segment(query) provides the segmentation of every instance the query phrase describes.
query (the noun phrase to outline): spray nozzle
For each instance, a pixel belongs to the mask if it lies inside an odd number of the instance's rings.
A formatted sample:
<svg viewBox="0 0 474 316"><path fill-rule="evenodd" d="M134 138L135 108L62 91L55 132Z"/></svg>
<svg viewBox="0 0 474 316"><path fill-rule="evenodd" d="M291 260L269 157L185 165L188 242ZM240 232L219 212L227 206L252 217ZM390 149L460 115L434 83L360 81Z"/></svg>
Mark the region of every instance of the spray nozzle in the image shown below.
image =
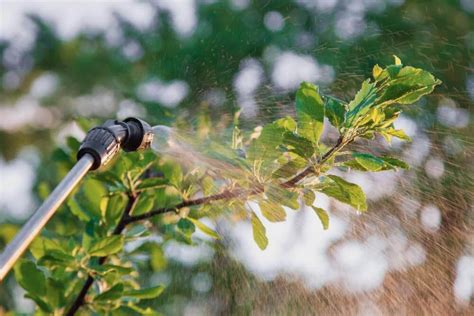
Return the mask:
<svg viewBox="0 0 474 316"><path fill-rule="evenodd" d="M153 139L153 132L149 124L142 120L131 117L122 121L114 120L108 120L102 125L91 129L87 134L79 149L77 156L78 159L82 158L85 154L89 154L95 159L91 169L94 170L108 163L116 154L121 148L125 151L135 151L149 148Z"/></svg>

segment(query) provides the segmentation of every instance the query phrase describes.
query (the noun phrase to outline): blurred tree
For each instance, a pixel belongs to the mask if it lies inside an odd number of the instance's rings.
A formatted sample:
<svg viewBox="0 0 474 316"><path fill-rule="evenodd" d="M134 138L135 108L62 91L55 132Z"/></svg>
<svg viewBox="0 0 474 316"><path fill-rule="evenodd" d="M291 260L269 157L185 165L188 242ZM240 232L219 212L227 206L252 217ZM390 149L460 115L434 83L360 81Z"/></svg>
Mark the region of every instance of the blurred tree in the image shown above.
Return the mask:
<svg viewBox="0 0 474 316"><path fill-rule="evenodd" d="M263 75L252 96L256 105L256 114L242 119L243 128L267 122L293 111L292 101L295 89L278 88L272 75L281 53L290 52L311 58L319 65L330 65L321 78L312 79L321 85L324 92L348 100L358 88L360 81L368 75L376 62L388 62L388 56L396 54L409 64L428 70L444 82L435 96L408 113L429 137L433 152L444 160L445 174L441 181L428 177L422 167L412 171L416 180L406 186L407 195L417 195L423 202L430 201L442 207L442 227L434 243L430 234L419 233L429 255L427 264L439 268L447 277L436 284L435 288L451 287L455 276L455 265L466 244L472 224L470 209L472 202L472 119L462 128L442 124L436 114L438 105L448 99L454 101L449 104L472 113L472 67L474 60L474 18L464 1L436 0L376 1L374 6L361 1L339 1L328 9L321 5L322 1L249 1L248 5L239 9L238 1L198 1L196 5L197 24L191 35L185 36L176 32L169 12L151 2L156 17L149 28L140 28L118 15L120 39L111 42L103 31L84 31L71 39L62 39L53 25L37 15L30 15L35 27L35 40L31 48L19 53L15 51L15 41L0 44L0 74L3 79L0 113L6 117L7 108L20 117L25 109L17 106L23 98L30 96L33 83L44 74L52 74L58 78L58 86L53 94L39 97L40 108L49 112L48 122L38 122L42 117L15 128L0 126L0 151L4 160L14 159L25 147L32 146L38 150L42 165L38 169L35 191L40 199L63 176L70 165L60 158L71 154L55 150L58 132L78 117L90 117L100 120L113 117L118 110L132 108L153 123L199 126L202 113L208 113L212 122L229 121L244 102L236 86L237 77L251 60L256 62ZM173 261L163 273L172 279L172 290L153 303L171 313L183 311L188 297L211 297L189 287L187 277L197 273L210 273L212 278L228 277L226 271L213 269L217 263L236 264L219 251L215 261L189 268ZM21 221L3 211L0 244L4 245ZM79 228L63 214L59 214L51 229L75 234ZM9 309L14 308L12 298L13 281L0 285L0 304ZM239 306L240 284L230 288L233 293L220 295L212 290L222 303ZM155 266L145 264L143 278L155 275L153 271L165 260L160 250L154 250L156 254ZM162 88L176 82L184 98L177 102ZM278 12L283 26L278 30L268 26L269 12ZM8 83L11 73L21 77L18 86L12 88ZM454 301L451 294L446 294L448 303L441 302L449 312ZM19 55L15 64L8 61L12 51ZM243 313L256 309L255 303L243 308ZM241 281L244 285L250 277L241 271ZM422 272L415 274L431 286L433 281L422 278ZM421 293L428 288L420 286L416 290ZM161 95L152 94L158 87ZM448 255L439 249L450 249ZM433 294L429 303L437 298ZM151 91L145 86L150 83Z"/></svg>

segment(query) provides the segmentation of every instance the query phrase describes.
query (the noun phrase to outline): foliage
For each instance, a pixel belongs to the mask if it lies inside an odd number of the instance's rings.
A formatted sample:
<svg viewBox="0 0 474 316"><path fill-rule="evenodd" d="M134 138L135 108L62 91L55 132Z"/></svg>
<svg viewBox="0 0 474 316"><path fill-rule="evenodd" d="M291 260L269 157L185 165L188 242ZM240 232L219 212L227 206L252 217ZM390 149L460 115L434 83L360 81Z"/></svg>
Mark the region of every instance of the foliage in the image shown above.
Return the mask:
<svg viewBox="0 0 474 316"><path fill-rule="evenodd" d="M34 260L22 260L15 266L15 277L42 313L73 314L80 307L84 313L126 314L131 312L146 315L156 314L151 309L143 307L141 300L158 298L164 289L162 284L139 284L137 271L143 263L155 270L161 270L166 263L161 246L163 241L172 240L192 245L197 241L193 236L197 230L212 238L219 238L219 234L208 224L223 216L250 222L256 244L263 250L269 243L262 217L271 222L285 221L287 211L299 211L301 203L313 209L325 230L329 227L329 216L326 211L313 205L317 193L325 194L360 211L368 210L365 195L360 187L333 173L335 169L343 170L377 171L407 168L406 164L396 158L349 151L345 147L360 137L373 138L377 133L389 141L393 138L408 139L402 131L394 129L393 123L400 114L402 105L411 104L432 91L441 82L424 70L402 65L396 56L395 63L384 68L376 65L373 71L373 79L364 81L360 90L349 103L321 94L318 87L310 83L302 83L296 94L296 120L288 116L263 126L253 134L241 133L236 119L232 137L232 146L215 143L208 137L206 157L218 167L204 168L185 166L149 152L124 154L108 169L90 176L68 201L66 208L75 218L77 230L73 232L57 232L37 238L30 249ZM331 148L321 142L325 116L340 135ZM61 163L70 165L73 161L72 154L77 148L77 141L70 140L68 150L58 149ZM161 237L160 241L148 238L152 234Z"/></svg>

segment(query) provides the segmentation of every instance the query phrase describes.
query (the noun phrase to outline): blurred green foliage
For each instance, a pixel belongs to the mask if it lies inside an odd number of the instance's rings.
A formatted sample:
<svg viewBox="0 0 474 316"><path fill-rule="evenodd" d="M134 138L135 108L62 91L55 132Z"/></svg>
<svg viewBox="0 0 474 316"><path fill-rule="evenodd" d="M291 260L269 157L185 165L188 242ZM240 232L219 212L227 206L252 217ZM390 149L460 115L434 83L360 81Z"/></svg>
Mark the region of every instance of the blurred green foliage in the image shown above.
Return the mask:
<svg viewBox="0 0 474 316"><path fill-rule="evenodd" d="M342 40L335 31L338 7L332 13L310 9L293 1L251 1L247 8L237 11L228 0L208 4L200 1L197 6L198 24L191 37L182 37L176 33L166 12L157 10L154 27L144 30L138 29L124 18L118 17L123 43L111 46L102 32L84 32L69 40L62 40L51 24L37 16L31 17L36 29L34 46L20 57L31 65L16 89L1 89L2 103L12 103L27 94L34 80L46 71L58 75L59 87L54 94L41 100L41 106L55 109L59 114L50 126L32 124L16 131L0 130L0 151L5 160L13 159L26 145L38 148L42 161L37 173L36 194L42 200L54 185L63 177L74 161L75 149L74 140L69 140L67 148L57 149L53 140L59 129L81 116L71 100L99 89L109 90L117 101L129 99L144 107L148 122L182 126L190 125L204 135L215 126L228 124L239 107L233 83L243 60L254 58L262 63L265 74L271 74L272 63L265 57L269 47L314 56L318 62L333 66L336 73L334 82L322 87L322 93L336 96L333 103L326 104L326 111L332 124L341 129L341 104L346 104L359 88L360 82L372 72L375 63L387 64L391 55L395 54L408 64L427 70L443 81L433 98L408 112L430 135L435 146L442 147L445 134L453 134L464 147L458 155L443 154L449 168L441 189L423 178L417 183L427 199L434 194L457 199L453 205L447 206L448 228L462 227L469 219L465 212L458 212L471 198L464 188L471 188L472 166L463 172L456 166L468 162L473 153L467 141L472 133L472 123L465 129L456 131L440 125L435 116L437 100L448 97L472 113L472 102L466 89L474 60L474 17L462 8L457 0L408 0L400 6L387 5L381 12L368 12L365 17L368 29L359 36ZM107 190L97 180L89 178L49 224L46 237L61 239L59 245L41 245L41 238L31 250L36 259L43 257L45 250L55 250L41 263L65 266L55 273L65 273L68 264L77 264L69 256L77 256L77 245L86 249L93 249L98 256L114 251L123 243L119 238L103 245L92 244L93 237L100 233L94 223L86 225L71 218L70 212L84 223L103 215L103 224L112 229L120 214L113 213L127 200L119 192L125 189L122 179L106 179L104 174L100 181L107 181ZM198 272L211 271L213 263L188 268L169 260L156 242L148 242L132 251L131 256L148 255L149 259L136 262L140 277L126 265L109 267L117 279L122 274L130 274L129 286L137 288L139 283L146 288L156 286L148 277L164 271L171 275L172 285L158 299L144 303L167 313L181 313L184 307L183 298L198 298L203 295L190 287L188 279ZM294 91L282 92L273 89L264 83L257 93L260 114L240 121L243 130L293 112ZM142 100L136 92L141 83L153 78L168 81L179 79L188 83L189 93L177 108L171 109L155 101ZM61 308L67 302L58 296L46 294L52 301L44 302L42 285L53 291L63 292L64 284L56 284L53 277L43 279L37 273L38 267L28 262L17 267L17 281L22 285L22 273L38 277L30 293L39 306L45 305ZM158 183L142 179L138 190L156 189L163 199L156 201L144 193L132 213L138 215L160 206L175 204L180 198ZM189 235L198 224L184 220L172 226L176 218L164 217L158 224L165 237L191 243ZM355 153L346 167L361 170L378 171L389 165L404 167L401 162ZM286 19L282 31L272 32L263 23L265 13L276 10ZM148 162L147 157L126 156L115 164L109 175L125 175L131 164L128 160ZM19 222L13 218L2 224L0 232L0 247L4 246L16 232ZM12 278L0 286L0 305L13 310ZM121 46L129 42L137 42L144 53L138 60L131 60L122 53ZM222 90L226 98L223 107L212 107L204 96L212 89ZM94 298L99 301L107 301L117 293L123 294L126 289L118 286ZM125 238L131 240L145 235L148 228L136 225ZM85 123L90 126L110 116L96 115ZM229 302L230 311L251 311L233 302ZM10 43L0 44L0 56L2 60ZM310 36L311 40L304 46L299 40L302 33ZM159 165L157 170L164 174L175 166ZM386 132L386 139L403 136L396 131ZM326 227L327 221L323 211L314 209ZM99 275L105 272L99 267L84 267ZM0 63L0 75L4 76L11 69ZM150 293L159 295L162 288L151 288ZM147 296L152 294L132 292L131 296ZM221 280L222 274L215 274L216 280ZM281 214L270 214L278 220ZM207 126L202 122L207 119L211 123ZM81 282L68 284L79 287ZM222 254L215 260L224 260ZM338 189L331 188L335 196Z"/></svg>

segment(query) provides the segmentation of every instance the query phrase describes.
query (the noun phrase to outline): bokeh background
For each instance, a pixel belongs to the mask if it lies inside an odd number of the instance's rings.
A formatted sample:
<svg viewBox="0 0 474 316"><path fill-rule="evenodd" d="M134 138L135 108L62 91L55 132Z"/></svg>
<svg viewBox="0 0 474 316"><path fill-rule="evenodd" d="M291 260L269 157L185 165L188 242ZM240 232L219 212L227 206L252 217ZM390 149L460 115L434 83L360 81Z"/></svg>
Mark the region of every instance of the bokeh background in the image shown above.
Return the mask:
<svg viewBox="0 0 474 316"><path fill-rule="evenodd" d="M252 241L249 223L218 223L217 228L225 238L218 243L204 242L192 247L168 241L154 250L152 263L140 266L142 278L169 285L164 295L149 304L165 314L201 315L216 314L346 314L359 315L401 314L474 315L474 153L473 105L474 99L474 0L228 0L72 1L0 0L0 250L41 201L41 183L57 183L62 175L54 161L54 148L65 144L67 136L83 137L83 133L76 122L80 118L106 119L139 116L155 124L202 126L204 120L209 127L229 121L237 110L241 110L242 126L249 129L275 118L292 113L294 92L302 80L320 84L323 93L349 100L376 63L389 64L396 53L406 64L427 69L444 82L433 94L409 108L395 124L414 139L407 145L395 142L390 149L381 138L369 145L384 148L409 162L412 170L371 174L350 173L348 179L361 185L369 198L369 212L361 215L322 196L317 196L317 203L331 212L331 227L327 232L309 210L290 213L288 222L266 225L270 244L262 253ZM11 276L0 287L0 311L32 312L33 307Z"/></svg>

